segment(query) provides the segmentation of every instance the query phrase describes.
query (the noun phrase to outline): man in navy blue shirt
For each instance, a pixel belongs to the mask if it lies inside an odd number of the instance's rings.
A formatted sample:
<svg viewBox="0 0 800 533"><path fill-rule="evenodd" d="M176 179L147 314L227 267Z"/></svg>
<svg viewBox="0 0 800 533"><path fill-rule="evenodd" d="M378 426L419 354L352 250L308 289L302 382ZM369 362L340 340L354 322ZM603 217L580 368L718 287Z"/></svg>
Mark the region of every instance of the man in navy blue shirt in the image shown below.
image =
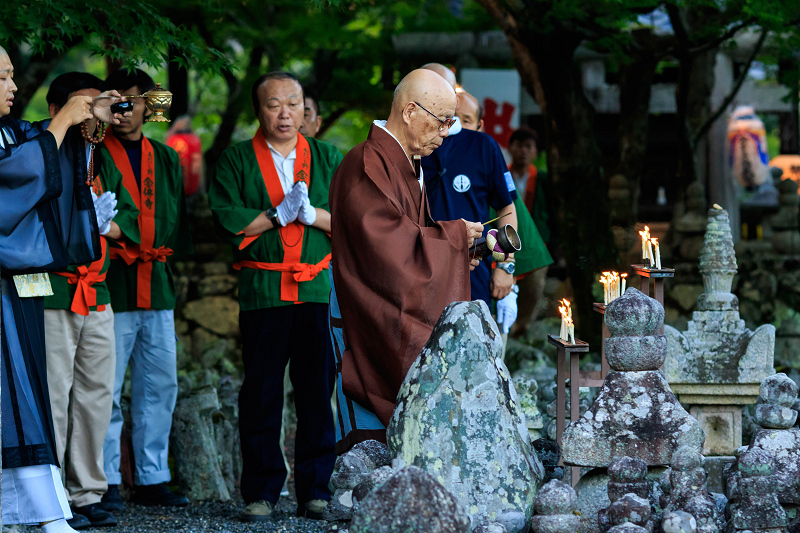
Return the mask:
<svg viewBox="0 0 800 533"><path fill-rule="evenodd" d="M498 216L506 215L500 223L517 227L517 215L513 202L516 197L514 184L498 144L487 134L462 128L459 121L450 128L450 133L439 148L430 155L422 159L423 174L431 212L435 220L446 220L462 218L481 222L489 220L490 208L494 208ZM472 300L482 299L489 305L491 298L502 299L508 295L514 284L514 262L499 263L495 269L491 269L491 259L486 259L471 272ZM441 64L432 63L422 67L440 74L455 87L455 75Z"/></svg>

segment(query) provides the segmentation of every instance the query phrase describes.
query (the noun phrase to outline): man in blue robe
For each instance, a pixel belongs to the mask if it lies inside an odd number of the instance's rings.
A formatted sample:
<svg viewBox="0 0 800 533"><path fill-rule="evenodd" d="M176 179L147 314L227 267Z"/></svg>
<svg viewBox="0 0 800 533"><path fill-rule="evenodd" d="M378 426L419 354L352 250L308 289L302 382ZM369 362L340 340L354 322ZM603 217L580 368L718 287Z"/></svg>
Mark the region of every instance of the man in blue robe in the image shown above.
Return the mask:
<svg viewBox="0 0 800 533"><path fill-rule="evenodd" d="M13 80L14 70L7 53L0 47L0 305L2 323L0 339L0 365L2 369L2 503L4 524L39 523L47 533L73 532L64 519L71 517L57 465L46 375L43 306L43 296L50 293L46 271L64 269L68 265L97 260L100 255L98 224L89 187L86 183L86 150L78 124L89 119L89 131L94 131L97 116L107 121L113 120L109 107L118 97L93 100L85 95L72 98L50 122L30 123L8 117L17 90Z"/></svg>

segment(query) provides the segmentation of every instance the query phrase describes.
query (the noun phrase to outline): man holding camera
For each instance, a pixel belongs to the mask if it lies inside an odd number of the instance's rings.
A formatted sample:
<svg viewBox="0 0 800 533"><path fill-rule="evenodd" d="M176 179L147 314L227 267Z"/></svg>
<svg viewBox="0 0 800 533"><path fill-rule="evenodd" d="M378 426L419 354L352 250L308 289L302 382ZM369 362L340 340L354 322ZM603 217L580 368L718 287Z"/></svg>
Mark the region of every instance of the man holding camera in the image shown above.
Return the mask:
<svg viewBox="0 0 800 533"><path fill-rule="evenodd" d="M121 510L123 505L119 495L120 471L120 438L123 421L120 406L121 391L129 361L131 365L134 478L136 501L145 505L188 506L188 500L171 492L165 484L169 481L168 448L173 411L177 396L176 339L174 326L175 285L166 257L173 255L189 255L192 250L186 212L182 173L177 153L171 148L142 136L143 121L149 114L143 98L132 98L133 106L132 116L126 117L107 134L100 153L103 158L111 160L121 173L121 178L110 175L101 176L104 188L121 196L127 193L133 200L134 208L120 210L114 220L122 233L118 245L110 250L111 262L107 277L114 317L116 356L114 394L111 419L104 445L105 472L110 486L102 502L106 510ZM128 71L123 69L111 74L105 82L125 96L136 96L155 88L153 80L141 70Z"/></svg>

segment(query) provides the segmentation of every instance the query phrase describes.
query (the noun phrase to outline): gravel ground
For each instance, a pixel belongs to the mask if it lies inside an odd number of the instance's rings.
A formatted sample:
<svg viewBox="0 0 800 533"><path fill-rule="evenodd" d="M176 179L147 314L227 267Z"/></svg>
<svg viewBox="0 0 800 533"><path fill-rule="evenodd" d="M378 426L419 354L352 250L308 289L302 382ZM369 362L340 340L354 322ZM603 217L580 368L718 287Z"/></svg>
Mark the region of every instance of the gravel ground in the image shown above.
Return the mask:
<svg viewBox="0 0 800 533"><path fill-rule="evenodd" d="M281 497L271 522L259 523L244 523L238 520L238 514L245 506L238 493L236 499L226 503L193 503L188 508L178 509L159 507L150 507L128 504L125 511L116 514L119 524L115 527L96 528L82 531L105 533L183 532L189 533L212 532L227 533L250 532L276 533L281 532L324 532L329 527L327 522L295 517L296 503L293 497ZM37 527L19 527L17 531L27 533L37 533L42 530ZM7 528L3 532L14 530Z"/></svg>
<svg viewBox="0 0 800 533"><path fill-rule="evenodd" d="M81 530L97 533L145 533L178 532L195 533L208 532L229 533L250 532L273 533L308 533L325 532L331 524L322 520L313 520L296 517L297 502L294 491L294 480L291 472L286 487L289 492L281 495L271 521L260 523L243 523L238 518L239 513L245 506L238 489L230 502L194 502L185 508L148 507L127 503L125 511L114 514L118 521L118 526ZM285 453L290 465L294 462L294 445L296 426L295 412L291 411L288 417L284 445ZM3 533L41 533L40 527L22 526L3 527Z"/></svg>

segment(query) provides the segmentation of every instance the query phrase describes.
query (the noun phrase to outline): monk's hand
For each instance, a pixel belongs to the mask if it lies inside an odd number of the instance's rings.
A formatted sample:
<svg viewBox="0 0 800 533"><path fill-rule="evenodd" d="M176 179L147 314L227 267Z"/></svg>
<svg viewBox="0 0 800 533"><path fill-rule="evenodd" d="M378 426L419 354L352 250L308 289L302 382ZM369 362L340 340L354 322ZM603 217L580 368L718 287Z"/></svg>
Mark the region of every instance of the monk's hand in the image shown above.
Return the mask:
<svg viewBox="0 0 800 533"><path fill-rule="evenodd" d="M480 260L479 260L475 258L471 258L470 261L469 265L470 271L474 270L480 263Z"/></svg>
<svg viewBox="0 0 800 533"><path fill-rule="evenodd" d="M111 112L111 105L125 100L117 90L111 90L102 93L97 97L92 100L92 107L91 111L94 117L104 122L108 123L119 124L119 119L124 116L132 116L132 112L129 111L123 114L119 113L115 114Z"/></svg>
<svg viewBox="0 0 800 533"><path fill-rule="evenodd" d="M88 96L80 96L71 97L54 118L53 122L57 121L66 123L66 125L71 126L77 125L93 117L91 110L92 98Z"/></svg>
<svg viewBox="0 0 800 533"><path fill-rule="evenodd" d="M468 221L462 218L461 220L465 223L466 227L466 231L468 244L468 248L473 246L474 242L482 236L483 230L484 228L482 224L475 222Z"/></svg>
<svg viewBox="0 0 800 533"><path fill-rule="evenodd" d="M277 216L279 223L283 226L295 221L298 217L299 212L305 202L308 198L308 190L305 182L301 181L294 184L291 190L285 196L283 201L278 205L276 209L278 213Z"/></svg>
<svg viewBox="0 0 800 533"><path fill-rule="evenodd" d="M492 272L492 278L490 284L492 298L499 300L503 299L511 292L514 282L514 276L499 268L495 268Z"/></svg>

